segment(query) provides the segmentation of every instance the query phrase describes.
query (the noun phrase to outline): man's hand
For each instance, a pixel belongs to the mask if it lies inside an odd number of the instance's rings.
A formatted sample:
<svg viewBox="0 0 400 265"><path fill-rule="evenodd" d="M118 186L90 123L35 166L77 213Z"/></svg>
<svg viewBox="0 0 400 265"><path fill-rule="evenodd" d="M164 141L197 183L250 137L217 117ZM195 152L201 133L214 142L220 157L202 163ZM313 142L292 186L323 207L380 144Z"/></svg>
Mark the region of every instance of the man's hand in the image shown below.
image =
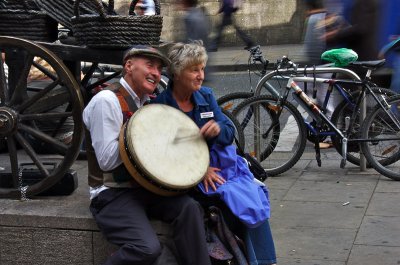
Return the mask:
<svg viewBox="0 0 400 265"><path fill-rule="evenodd" d="M216 173L220 171L220 169L219 168L209 167L208 168L203 180L203 184L205 188L205 191L208 192L209 185L215 192L217 188L216 189L215 183L221 184L221 185L225 183L226 182L224 178L223 178L218 174Z"/></svg>

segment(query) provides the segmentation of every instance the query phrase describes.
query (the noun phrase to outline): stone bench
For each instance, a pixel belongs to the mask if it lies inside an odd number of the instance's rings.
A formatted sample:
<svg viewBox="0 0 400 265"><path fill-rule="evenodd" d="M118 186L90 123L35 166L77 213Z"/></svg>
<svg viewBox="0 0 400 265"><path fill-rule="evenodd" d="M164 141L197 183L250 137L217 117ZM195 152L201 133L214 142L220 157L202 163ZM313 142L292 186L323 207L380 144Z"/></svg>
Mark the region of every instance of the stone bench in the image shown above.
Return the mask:
<svg viewBox="0 0 400 265"><path fill-rule="evenodd" d="M98 265L103 263L106 259L116 248L104 239L89 211L89 197L86 177L87 175L86 161L76 161L74 169L78 172L79 184L74 193L68 196L52 197L43 197L25 201L6 199L0 199L0 264L37 265ZM152 224L158 234L163 246L162 254L155 264L160 265L178 265L172 253L171 229L169 225L153 219Z"/></svg>

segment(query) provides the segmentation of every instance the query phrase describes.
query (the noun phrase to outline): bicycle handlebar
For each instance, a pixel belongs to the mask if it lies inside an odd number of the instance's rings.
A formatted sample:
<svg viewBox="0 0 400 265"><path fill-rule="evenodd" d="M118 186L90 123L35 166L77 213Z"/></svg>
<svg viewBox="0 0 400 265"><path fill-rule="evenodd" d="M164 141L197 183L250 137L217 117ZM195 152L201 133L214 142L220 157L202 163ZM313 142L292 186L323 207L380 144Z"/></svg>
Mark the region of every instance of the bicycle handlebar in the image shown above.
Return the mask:
<svg viewBox="0 0 400 265"><path fill-rule="evenodd" d="M249 60L251 58L253 62L260 62L263 66L265 71L267 67L269 63L270 62L266 59L265 59L260 48L260 45L256 45L248 49L249 53L250 51L250 56Z"/></svg>
<svg viewBox="0 0 400 265"><path fill-rule="evenodd" d="M282 59L277 61L277 69L287 68L288 69L292 68L296 73L298 67L297 64L296 64L290 60L287 56L283 56Z"/></svg>

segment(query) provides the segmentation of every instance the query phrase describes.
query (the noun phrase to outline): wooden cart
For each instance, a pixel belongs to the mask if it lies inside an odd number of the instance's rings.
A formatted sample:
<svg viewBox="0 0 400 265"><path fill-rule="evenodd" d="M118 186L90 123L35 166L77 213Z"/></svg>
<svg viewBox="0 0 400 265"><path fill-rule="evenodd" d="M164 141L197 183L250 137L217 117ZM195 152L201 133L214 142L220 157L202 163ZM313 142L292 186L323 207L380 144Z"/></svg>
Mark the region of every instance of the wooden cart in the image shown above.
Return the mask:
<svg viewBox="0 0 400 265"><path fill-rule="evenodd" d="M118 72L93 84L91 82L94 71L99 63L121 65L124 50L91 49L79 46L59 44L34 42L19 38L4 36L0 36L0 47L3 57L0 61L0 198L21 198L34 196L48 189L61 180L77 158L82 149L83 133L82 111L84 106L90 99L92 89L117 76ZM81 62L91 62L91 66L85 76L81 78ZM24 176L30 172L37 172L35 178L31 179ZM35 77L40 76L40 80L31 78L34 71ZM4 68L8 65L8 75Z"/></svg>

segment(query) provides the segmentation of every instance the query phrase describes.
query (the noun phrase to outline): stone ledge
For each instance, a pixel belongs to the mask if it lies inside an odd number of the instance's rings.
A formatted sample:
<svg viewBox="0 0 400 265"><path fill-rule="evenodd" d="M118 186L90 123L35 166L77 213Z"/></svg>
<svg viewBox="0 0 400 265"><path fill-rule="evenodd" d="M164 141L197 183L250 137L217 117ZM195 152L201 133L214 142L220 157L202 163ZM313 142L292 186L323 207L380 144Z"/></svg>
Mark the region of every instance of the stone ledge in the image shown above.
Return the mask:
<svg viewBox="0 0 400 265"><path fill-rule="evenodd" d="M88 200L72 201L67 197L63 198L54 198L24 201L10 200L0 200L0 264L4 265L13 264L25 264L34 265L38 264L55 265L90 265L101 264L117 248L105 241L88 209ZM170 249L173 245L171 238L171 226L158 220L152 220L152 224L164 246L162 255L155 264L164 264L177 265L176 261Z"/></svg>

